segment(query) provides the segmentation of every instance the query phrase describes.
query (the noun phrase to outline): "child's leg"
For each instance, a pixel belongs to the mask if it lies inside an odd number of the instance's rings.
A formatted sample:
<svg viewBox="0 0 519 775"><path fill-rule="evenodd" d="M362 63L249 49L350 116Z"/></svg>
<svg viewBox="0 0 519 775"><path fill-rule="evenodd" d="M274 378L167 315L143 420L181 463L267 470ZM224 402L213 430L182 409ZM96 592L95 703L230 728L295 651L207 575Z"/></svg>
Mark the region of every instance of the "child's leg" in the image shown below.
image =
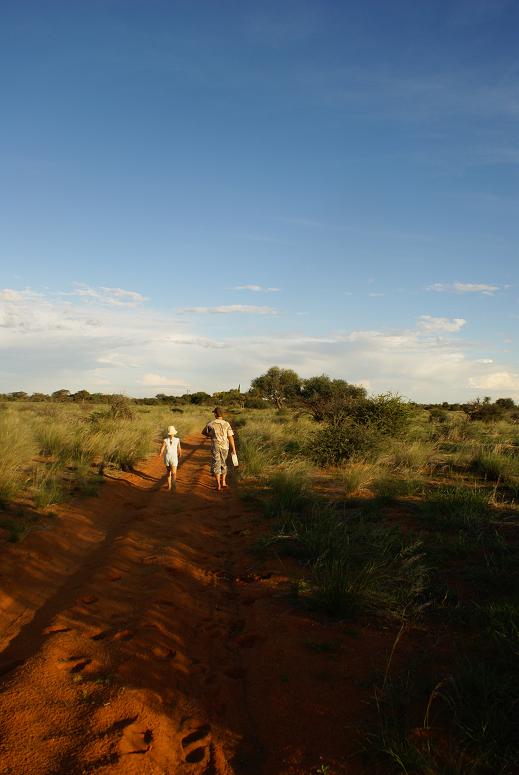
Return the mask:
<svg viewBox="0 0 519 775"><path fill-rule="evenodd" d="M168 490L171 490L172 469L172 468L169 464L167 467L168 475L168 486L167 484Z"/></svg>
<svg viewBox="0 0 519 775"><path fill-rule="evenodd" d="M171 468L172 472L172 476L173 484L174 489L176 489L176 478L177 468L176 466L172 466Z"/></svg>

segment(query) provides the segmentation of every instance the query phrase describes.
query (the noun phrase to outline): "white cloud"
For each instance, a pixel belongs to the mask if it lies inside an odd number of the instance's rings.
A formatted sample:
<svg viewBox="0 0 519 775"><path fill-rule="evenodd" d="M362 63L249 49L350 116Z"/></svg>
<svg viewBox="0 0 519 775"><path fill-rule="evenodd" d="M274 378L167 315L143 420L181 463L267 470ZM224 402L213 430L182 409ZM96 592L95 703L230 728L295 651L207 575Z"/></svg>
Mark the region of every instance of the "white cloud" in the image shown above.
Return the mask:
<svg viewBox="0 0 519 775"><path fill-rule="evenodd" d="M101 303L113 306L119 306L132 307L143 303L147 299L143 295L137 292L119 288L101 287L96 289L81 283L75 283L76 288L71 295L77 296L94 300Z"/></svg>
<svg viewBox="0 0 519 775"><path fill-rule="evenodd" d="M476 389L495 391L508 391L515 392L519 391L519 373L507 371L499 371L474 377L469 379L470 386Z"/></svg>
<svg viewBox="0 0 519 775"><path fill-rule="evenodd" d="M500 286L483 283L467 283L455 282L453 283L435 283L428 287L428 289L437 292L449 292L462 294L465 293L480 293L484 295L493 295L499 288Z"/></svg>
<svg viewBox="0 0 519 775"><path fill-rule="evenodd" d="M157 387L162 386L187 388L188 386L186 382L177 378L167 377L152 373L146 373L142 379L141 384L147 386Z"/></svg>
<svg viewBox="0 0 519 775"><path fill-rule="evenodd" d="M244 285L235 286L232 290L243 290L255 292L267 292L265 293L274 292L279 292L280 289L276 287L265 287L260 285L254 284L248 284Z"/></svg>
<svg viewBox="0 0 519 775"><path fill-rule="evenodd" d="M181 308L177 312L184 313L207 314L236 314L234 313L244 314L277 315L277 310L267 306L241 305L220 305L222 306L209 307L201 306Z"/></svg>
<svg viewBox="0 0 519 775"><path fill-rule="evenodd" d="M428 315L421 315L417 323L419 330L430 333L451 333L458 332L467 322L461 318L455 318L435 317Z"/></svg>

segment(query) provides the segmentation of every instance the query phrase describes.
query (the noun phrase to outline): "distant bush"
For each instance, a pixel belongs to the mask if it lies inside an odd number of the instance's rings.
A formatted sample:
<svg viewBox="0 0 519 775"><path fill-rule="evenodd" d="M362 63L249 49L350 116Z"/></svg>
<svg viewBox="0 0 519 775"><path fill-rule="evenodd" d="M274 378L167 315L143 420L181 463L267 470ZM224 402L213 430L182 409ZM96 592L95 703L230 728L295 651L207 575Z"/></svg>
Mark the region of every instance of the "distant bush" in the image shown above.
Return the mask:
<svg viewBox="0 0 519 775"><path fill-rule="evenodd" d="M110 410L109 410L111 418L116 420L121 419L129 420L134 418L134 411L132 402L128 397L121 395L113 395L110 399Z"/></svg>
<svg viewBox="0 0 519 775"><path fill-rule="evenodd" d="M449 413L447 410L435 407L429 410L430 421L435 422L442 423L446 423L450 421Z"/></svg>
<svg viewBox="0 0 519 775"><path fill-rule="evenodd" d="M322 467L333 465L349 460L356 455L366 455L374 452L381 442L380 436L371 430L352 423L344 423L340 425L330 425L319 430L308 443L308 455L317 464Z"/></svg>
<svg viewBox="0 0 519 775"><path fill-rule="evenodd" d="M268 401L258 397L247 397L244 402L244 407L247 409L269 409L271 405Z"/></svg>
<svg viewBox="0 0 519 775"><path fill-rule="evenodd" d="M463 406L463 411L467 414L471 421L479 421L487 423L496 422L502 419L506 413L506 409L501 404L495 403L491 403L488 397L482 400L478 398L477 399Z"/></svg>

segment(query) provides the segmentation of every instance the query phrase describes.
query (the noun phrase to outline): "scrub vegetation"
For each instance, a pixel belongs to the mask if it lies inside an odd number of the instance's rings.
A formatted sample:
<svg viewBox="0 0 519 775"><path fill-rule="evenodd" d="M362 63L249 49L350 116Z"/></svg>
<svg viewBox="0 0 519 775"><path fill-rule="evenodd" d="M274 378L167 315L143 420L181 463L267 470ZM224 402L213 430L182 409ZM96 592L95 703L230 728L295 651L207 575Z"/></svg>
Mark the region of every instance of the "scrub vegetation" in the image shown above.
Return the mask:
<svg viewBox="0 0 519 775"><path fill-rule="evenodd" d="M255 380L246 395L235 389L210 396L206 393L135 400L106 396L99 398L60 391L40 401L10 393L0 405L0 442L5 453L0 462L0 524L14 541L23 537L31 525L29 514L76 493L91 493L108 472L131 467L150 452L169 423L174 422L181 437L199 430L215 402L224 406L237 435L242 493L256 501L264 514L266 533L257 551L289 558L296 604L335 627L362 626L395 633L384 674L372 676L369 718L357 734L371 772L511 775L519 770L519 508L519 411L511 399L478 399L466 405L417 405L390 394L369 397L364 388L321 375L304 381L294 372L274 367ZM19 520L11 504L25 504L25 517Z"/></svg>
<svg viewBox="0 0 519 775"><path fill-rule="evenodd" d="M358 735L370 772L512 775L519 770L519 595L519 429L517 409L511 399L477 400L466 405L418 406L391 395L368 398L362 389L323 377L301 382L297 391L291 373L284 402L278 390L263 393L275 410L238 413L242 486L261 502L270 530L260 549L293 558L298 564L293 586L300 605L345 627L355 622L361 626L394 630L394 643L383 675L373 677L371 719ZM405 668L394 655L406 648Z"/></svg>
<svg viewBox="0 0 519 775"><path fill-rule="evenodd" d="M117 470L130 471L138 461L155 451L156 443L169 424L175 423L180 436L198 431L208 414L194 404L172 415L171 408L160 404L152 406L138 405L125 396L109 396L104 404L64 401L8 401L0 404L0 442L3 452L0 461L0 527L7 531L10 540L17 541L24 537L33 524L38 513L57 503L78 495L94 495L106 475L114 475Z"/></svg>

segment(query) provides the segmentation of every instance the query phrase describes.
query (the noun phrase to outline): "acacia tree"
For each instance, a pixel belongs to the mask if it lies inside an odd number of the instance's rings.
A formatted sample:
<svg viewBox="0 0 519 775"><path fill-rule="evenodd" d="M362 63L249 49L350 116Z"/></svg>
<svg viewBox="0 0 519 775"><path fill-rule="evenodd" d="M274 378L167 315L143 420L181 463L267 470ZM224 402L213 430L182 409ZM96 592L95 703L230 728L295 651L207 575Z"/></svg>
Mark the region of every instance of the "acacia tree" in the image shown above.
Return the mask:
<svg viewBox="0 0 519 775"><path fill-rule="evenodd" d="M264 374L251 381L251 392L272 403L279 409L287 401L299 397L301 390L302 380L296 372L290 369L282 369L274 365Z"/></svg>

